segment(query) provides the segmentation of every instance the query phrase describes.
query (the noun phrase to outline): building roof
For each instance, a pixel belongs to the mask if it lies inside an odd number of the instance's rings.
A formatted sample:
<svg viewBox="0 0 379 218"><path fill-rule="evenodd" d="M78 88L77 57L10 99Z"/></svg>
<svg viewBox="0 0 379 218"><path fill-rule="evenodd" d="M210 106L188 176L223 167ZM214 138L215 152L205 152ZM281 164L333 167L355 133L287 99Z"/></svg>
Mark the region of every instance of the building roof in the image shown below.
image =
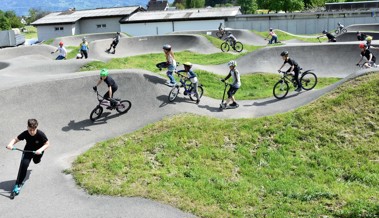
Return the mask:
<svg viewBox="0 0 379 218"><path fill-rule="evenodd" d="M168 21L179 20L186 20L209 19L213 19L229 17L233 17L239 14L241 14L240 7L223 7L221 8L211 8L189 9L185 10L165 11L152 11L142 12L136 13L128 17L122 19L119 23L129 23L150 22Z"/></svg>
<svg viewBox="0 0 379 218"><path fill-rule="evenodd" d="M137 11L144 10L141 6L134 6L130 7L107 8L96 9L86 10L79 10L71 9L67 11L61 12L57 12L51 13L46 16L39 19L32 23L32 25L44 25L53 24L60 23L58 24L70 23L74 23L82 18L113 17L121 16L122 17L130 15Z"/></svg>
<svg viewBox="0 0 379 218"><path fill-rule="evenodd" d="M147 6L147 11L163 11L167 9L169 5L167 0L150 0Z"/></svg>

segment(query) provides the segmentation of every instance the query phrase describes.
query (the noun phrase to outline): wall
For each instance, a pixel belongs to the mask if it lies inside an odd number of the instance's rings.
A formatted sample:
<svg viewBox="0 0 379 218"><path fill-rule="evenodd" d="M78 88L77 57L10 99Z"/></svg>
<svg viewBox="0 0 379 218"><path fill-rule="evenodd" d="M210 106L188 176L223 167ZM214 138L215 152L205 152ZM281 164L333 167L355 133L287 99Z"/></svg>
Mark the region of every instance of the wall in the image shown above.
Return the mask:
<svg viewBox="0 0 379 218"><path fill-rule="evenodd" d="M75 33L78 34L95 33L114 32L119 32L120 30L120 25L119 20L123 17L117 17L113 18L99 18L93 19L95 18L89 19L83 19L79 21L80 29L80 33ZM103 25L104 24L107 26L99 28L98 29L97 25Z"/></svg>
<svg viewBox="0 0 379 218"><path fill-rule="evenodd" d="M160 22L148 23L139 23L121 24L121 31L129 34L133 36L161 35L168 34L168 33L184 31L199 30L204 30L217 29L220 23L224 23L225 22L221 19L217 20L211 20L177 21Z"/></svg>
<svg viewBox="0 0 379 218"><path fill-rule="evenodd" d="M379 23L379 11L372 12L367 12L332 13L330 12L320 13L297 13L262 15L240 15L234 18L231 18L226 21L226 27L236 29L253 29L259 31L268 31L269 28L279 29L296 34L314 34L322 32L324 29L329 31L336 29L338 21L339 22L346 26L354 24Z"/></svg>
<svg viewBox="0 0 379 218"><path fill-rule="evenodd" d="M55 25L37 26L38 39L39 41L52 39L55 38L64 36L68 36L72 35L73 29L75 26L75 24L64 24L66 25L61 24L57 24ZM63 30L55 30L56 27L63 27Z"/></svg>

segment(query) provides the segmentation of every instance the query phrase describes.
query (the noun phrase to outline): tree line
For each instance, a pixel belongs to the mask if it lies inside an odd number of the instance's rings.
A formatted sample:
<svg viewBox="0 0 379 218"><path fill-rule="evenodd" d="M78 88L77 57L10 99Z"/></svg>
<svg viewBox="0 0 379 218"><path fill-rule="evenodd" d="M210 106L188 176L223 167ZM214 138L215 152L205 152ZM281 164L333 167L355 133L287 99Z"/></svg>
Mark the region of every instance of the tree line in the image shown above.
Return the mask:
<svg viewBox="0 0 379 218"><path fill-rule="evenodd" d="M364 0L174 0L173 5L180 9L197 8L202 8L208 6L214 7L221 6L240 6L243 14L254 14L259 9L263 9L269 12L275 12L282 11L286 12L301 11L308 10L313 8L324 7L325 3L342 2L351 2L366 1Z"/></svg>
<svg viewBox="0 0 379 218"><path fill-rule="evenodd" d="M44 11L37 9L32 9L34 8L30 9L29 10L28 16L17 16L15 12L13 11L5 11L0 10L0 31L3 30L9 30L13 28L22 28L26 25L28 25L33 22L45 16L51 12ZM23 18L25 21L25 23L20 22Z"/></svg>

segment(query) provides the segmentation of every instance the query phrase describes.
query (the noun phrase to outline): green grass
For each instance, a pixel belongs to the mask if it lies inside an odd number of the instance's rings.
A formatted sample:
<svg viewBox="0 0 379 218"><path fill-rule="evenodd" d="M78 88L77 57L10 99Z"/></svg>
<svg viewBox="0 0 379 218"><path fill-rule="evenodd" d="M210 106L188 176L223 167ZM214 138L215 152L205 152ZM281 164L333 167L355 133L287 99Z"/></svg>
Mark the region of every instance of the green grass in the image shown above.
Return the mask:
<svg viewBox="0 0 379 218"><path fill-rule="evenodd" d="M67 49L68 53L67 52L67 57L65 58L70 59L76 58L76 54L77 55L79 50L79 46L66 46L65 48Z"/></svg>
<svg viewBox="0 0 379 218"><path fill-rule="evenodd" d="M99 70L103 68L114 69L144 69L152 72L159 73L163 76L165 75L164 71L159 71L154 64L164 61L164 57L163 54L147 54L145 55L113 59L106 63L98 61L87 64L80 70L84 71ZM272 90L274 85L279 79L279 74L268 74L264 73L262 74L250 74L241 76L241 80L243 84L241 88L236 94L236 98L241 100L265 98L272 96ZM194 53L186 51L184 52L179 52L175 54L176 60L182 63L189 61L193 63L208 65L209 64L221 64L233 59L233 55L225 53L211 54L207 55ZM229 70L225 64L225 75L223 76L216 75L212 73L200 70L195 70L198 76L200 82L204 85L205 95L214 98L218 99L222 98L223 86L220 82L220 78L225 78ZM340 79L337 78L319 78L319 84L315 87L318 89L334 83Z"/></svg>
<svg viewBox="0 0 379 218"><path fill-rule="evenodd" d="M307 42L319 43L319 41L317 38L313 38L299 37L290 35L284 32L279 30L275 30L276 35L277 34L279 41L285 41L293 39L298 39L302 41ZM267 37L268 33L269 32L264 32L252 31L255 33L265 38ZM323 37L319 39L322 42L327 41L327 38L325 37ZM319 36L322 34L318 34L314 36Z"/></svg>
<svg viewBox="0 0 379 218"><path fill-rule="evenodd" d="M333 92L308 105L287 113L255 119L235 119L223 120L202 116L187 114L169 117L135 132L99 143L75 160L70 171L78 184L92 194L119 196L139 196L159 201L192 213L200 217L332 217L340 218L355 217L379 217L379 115L379 95L379 74L372 74L354 79Z"/></svg>
<svg viewBox="0 0 379 218"><path fill-rule="evenodd" d="M37 28L36 28L32 26L25 26L25 30L26 28L27 32L22 32L22 33L25 37L25 39L29 39L38 38L37 32Z"/></svg>

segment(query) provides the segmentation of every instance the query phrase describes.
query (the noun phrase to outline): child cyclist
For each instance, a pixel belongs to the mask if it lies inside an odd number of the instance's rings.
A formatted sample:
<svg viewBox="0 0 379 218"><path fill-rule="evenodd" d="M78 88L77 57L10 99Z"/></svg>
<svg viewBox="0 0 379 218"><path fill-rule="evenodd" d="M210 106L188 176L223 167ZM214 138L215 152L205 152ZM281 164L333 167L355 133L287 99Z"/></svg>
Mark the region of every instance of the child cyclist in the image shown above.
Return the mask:
<svg viewBox="0 0 379 218"><path fill-rule="evenodd" d="M192 63L188 62L186 62L182 65L184 65L184 70L177 71L178 75L179 74L182 72L188 73L187 74L187 76L183 76L190 80L195 91L195 97L197 98L196 103L198 104L200 102L200 98L198 92L198 82L197 75L191 70L192 66Z"/></svg>
<svg viewBox="0 0 379 218"><path fill-rule="evenodd" d="M106 108L112 110L116 104L116 102L113 98L114 93L117 91L118 87L118 86L111 76L109 76L109 73L107 69L102 69L100 72L100 78L97 83L93 88L96 92L97 90L97 86L103 81L107 84L108 88L108 90L103 97L105 99L109 100L111 104L111 106Z"/></svg>
<svg viewBox="0 0 379 218"><path fill-rule="evenodd" d="M302 89L299 79L300 69L301 69L297 62L289 57L289 52L287 51L283 51L281 54L282 58L284 61L284 62L281 67L280 67L278 71L280 72L281 70L287 62L290 66L290 68L285 72L289 73L294 72L294 78L297 84L297 88L298 89L294 90L300 92Z"/></svg>
<svg viewBox="0 0 379 218"><path fill-rule="evenodd" d="M318 37L323 37L324 35L328 38L328 42L336 42L337 41L335 37L336 36L334 36L330 33L325 30L322 31L323 34L325 34Z"/></svg>
<svg viewBox="0 0 379 218"><path fill-rule="evenodd" d="M109 48L110 49L105 50L109 53L115 54L115 50L118 44L121 37L120 32L117 32L115 37L114 37L112 42ZM111 52L112 46L113 48L113 52Z"/></svg>
<svg viewBox="0 0 379 218"><path fill-rule="evenodd" d="M167 73L166 73L170 80L169 81L168 85L170 86L174 86L176 83L174 76L173 75L174 70L175 72L176 67L176 63L174 53L173 53L171 45L166 44L166 45L163 46L163 50L165 54L166 59L167 67L168 68Z"/></svg>
<svg viewBox="0 0 379 218"><path fill-rule="evenodd" d="M63 42L60 42L59 45L59 47L53 52L50 53L53 54L57 52L59 52L59 54L56 58L55 60L61 60L66 59L67 51L63 45L64 45Z"/></svg>
<svg viewBox="0 0 379 218"><path fill-rule="evenodd" d="M376 57L372 54L370 50L368 49L367 44L361 43L359 46L361 50L361 58L357 64L357 67L363 59L364 57L368 60L367 61L363 66L366 68L376 67L375 61L376 63Z"/></svg>
<svg viewBox="0 0 379 218"><path fill-rule="evenodd" d="M269 32L268 36L264 39L267 40L268 37L271 36L271 39L269 40L269 44L278 43L278 38L276 34L273 30L273 28L271 28L270 27Z"/></svg>
<svg viewBox="0 0 379 218"><path fill-rule="evenodd" d="M238 105L236 101L234 96L236 92L237 92L241 85L240 74L238 70L236 69L237 63L235 60L232 60L228 62L228 65L230 70L228 75L223 79L220 81L224 82L231 77L232 77L233 81L227 93L228 94L228 98L224 104L223 106L225 109L232 100L233 103L228 106L237 107Z"/></svg>
<svg viewBox="0 0 379 218"><path fill-rule="evenodd" d="M13 191L16 195L18 195L24 183L24 180L26 176L29 165L32 159L35 164L40 163L42 157L45 150L49 147L49 143L48 139L45 134L41 130L37 129L38 125L38 121L35 119L29 119L27 122L27 130L23 132L15 138L10 141L6 148L10 150L14 150L14 145L20 141L26 140L26 144L23 150L34 151L34 153L23 153L16 182Z"/></svg>

